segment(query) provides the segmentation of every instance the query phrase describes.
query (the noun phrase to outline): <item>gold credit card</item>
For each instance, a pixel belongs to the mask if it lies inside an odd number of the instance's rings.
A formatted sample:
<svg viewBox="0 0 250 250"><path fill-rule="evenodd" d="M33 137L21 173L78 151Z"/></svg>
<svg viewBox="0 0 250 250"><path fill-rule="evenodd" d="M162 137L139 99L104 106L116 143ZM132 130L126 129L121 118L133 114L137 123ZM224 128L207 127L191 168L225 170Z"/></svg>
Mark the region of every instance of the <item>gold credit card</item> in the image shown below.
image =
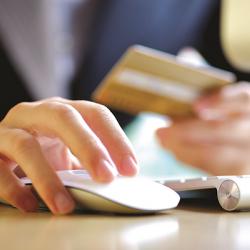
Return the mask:
<svg viewBox="0 0 250 250"><path fill-rule="evenodd" d="M229 72L210 67L196 67L179 61L176 57L163 52L152 49L140 45L136 45L129 48L119 61L111 70L94 92L92 97L94 101L101 103L109 107L132 114L137 114L141 112L153 112L173 116L186 116L192 114L192 103L204 93L211 90L222 87L235 81L235 76Z"/></svg>

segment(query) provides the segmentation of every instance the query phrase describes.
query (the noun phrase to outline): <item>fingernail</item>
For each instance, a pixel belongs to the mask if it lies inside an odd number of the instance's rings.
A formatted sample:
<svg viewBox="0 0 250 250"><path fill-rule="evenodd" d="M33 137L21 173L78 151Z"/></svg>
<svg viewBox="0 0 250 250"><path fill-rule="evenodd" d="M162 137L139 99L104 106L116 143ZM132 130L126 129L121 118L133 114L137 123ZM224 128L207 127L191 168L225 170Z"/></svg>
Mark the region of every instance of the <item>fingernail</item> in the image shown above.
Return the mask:
<svg viewBox="0 0 250 250"><path fill-rule="evenodd" d="M75 205L74 202L71 197L68 196L70 195L63 193L65 192L61 192L57 193L54 199L54 202L57 210L56 212L60 214L64 214L72 212L72 209L73 211Z"/></svg>
<svg viewBox="0 0 250 250"><path fill-rule="evenodd" d="M122 174L130 176L137 174L138 170L139 170L137 162L135 160L132 156L127 156L123 159L122 164Z"/></svg>
<svg viewBox="0 0 250 250"><path fill-rule="evenodd" d="M97 181L102 182L108 182L112 181L117 174L117 171L116 171L114 166L106 160L102 159L99 163L96 170L96 175Z"/></svg>

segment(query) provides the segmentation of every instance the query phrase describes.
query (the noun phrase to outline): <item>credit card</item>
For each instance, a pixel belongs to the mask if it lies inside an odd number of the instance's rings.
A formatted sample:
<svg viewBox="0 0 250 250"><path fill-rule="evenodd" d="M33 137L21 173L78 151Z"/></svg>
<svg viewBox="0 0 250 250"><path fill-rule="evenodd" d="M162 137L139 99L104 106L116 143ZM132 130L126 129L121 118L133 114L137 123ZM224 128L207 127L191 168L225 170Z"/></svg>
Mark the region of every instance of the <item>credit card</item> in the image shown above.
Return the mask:
<svg viewBox="0 0 250 250"><path fill-rule="evenodd" d="M111 108L135 115L141 112L153 112L171 116L188 116L193 114L192 107L192 103L199 97L207 92L235 82L235 76L230 72L210 67L196 67L186 63L182 62L175 56L153 49L138 45L129 48L107 75L94 92L92 97L95 102L101 103Z"/></svg>

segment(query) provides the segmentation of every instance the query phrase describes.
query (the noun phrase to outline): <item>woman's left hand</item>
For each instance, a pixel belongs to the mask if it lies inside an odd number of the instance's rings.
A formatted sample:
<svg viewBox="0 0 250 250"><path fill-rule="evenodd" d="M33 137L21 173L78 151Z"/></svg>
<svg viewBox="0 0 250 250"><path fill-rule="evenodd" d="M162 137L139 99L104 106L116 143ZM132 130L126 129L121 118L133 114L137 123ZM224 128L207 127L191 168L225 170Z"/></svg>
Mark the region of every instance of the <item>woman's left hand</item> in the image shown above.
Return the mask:
<svg viewBox="0 0 250 250"><path fill-rule="evenodd" d="M201 169L215 175L233 175L250 174L250 84L243 83L238 84L225 87L216 93L202 98L194 104L194 109L197 115L197 118L191 118L180 121L174 121L170 127L161 128L157 130L157 135L163 147L173 152L177 158L185 163Z"/></svg>

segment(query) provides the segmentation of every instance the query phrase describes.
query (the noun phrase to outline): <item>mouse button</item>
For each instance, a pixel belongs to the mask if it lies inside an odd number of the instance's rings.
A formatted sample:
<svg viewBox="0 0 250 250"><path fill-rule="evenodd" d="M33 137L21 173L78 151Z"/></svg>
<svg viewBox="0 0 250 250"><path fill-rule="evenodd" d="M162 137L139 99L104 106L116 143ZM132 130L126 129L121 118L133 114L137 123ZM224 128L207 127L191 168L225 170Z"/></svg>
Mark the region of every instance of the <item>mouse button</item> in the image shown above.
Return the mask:
<svg viewBox="0 0 250 250"><path fill-rule="evenodd" d="M110 184L106 184L98 183L89 178L83 178L80 176L73 176L69 177L60 179L62 180L64 185L70 188L73 188L85 191L99 195L103 196L102 195L102 191L100 190L107 188L107 186Z"/></svg>
<svg viewBox="0 0 250 250"><path fill-rule="evenodd" d="M103 212L115 213L132 214L144 213L144 211L134 209L134 208L121 205L121 204L114 202L108 199L106 199L101 196L92 193L77 189L68 188L69 191L74 198L77 203L77 209L81 210L84 209L88 211L91 210Z"/></svg>
<svg viewBox="0 0 250 250"><path fill-rule="evenodd" d="M80 175L83 176L81 175L85 176L89 176L89 172L88 174L87 170L83 169L76 169L74 170L68 170L71 174L76 175Z"/></svg>
<svg viewBox="0 0 250 250"><path fill-rule="evenodd" d="M91 178L87 171L85 170L61 170L56 172L59 177L62 178L66 178L64 179L71 178L77 176L83 178L89 179Z"/></svg>
<svg viewBox="0 0 250 250"><path fill-rule="evenodd" d="M64 170L62 171L57 171L57 174L58 176L64 184L64 186L66 182L69 183L73 184L77 182L82 182L86 180L90 180L91 178L87 173L86 171L81 171L77 172L70 170Z"/></svg>
<svg viewBox="0 0 250 250"><path fill-rule="evenodd" d="M175 207L178 205L180 199L178 194L169 188L162 185L146 179L137 177L133 178L129 177L119 177L111 183L104 188L97 190L99 194L112 200L118 203L133 207L138 209L151 210L163 210Z"/></svg>

